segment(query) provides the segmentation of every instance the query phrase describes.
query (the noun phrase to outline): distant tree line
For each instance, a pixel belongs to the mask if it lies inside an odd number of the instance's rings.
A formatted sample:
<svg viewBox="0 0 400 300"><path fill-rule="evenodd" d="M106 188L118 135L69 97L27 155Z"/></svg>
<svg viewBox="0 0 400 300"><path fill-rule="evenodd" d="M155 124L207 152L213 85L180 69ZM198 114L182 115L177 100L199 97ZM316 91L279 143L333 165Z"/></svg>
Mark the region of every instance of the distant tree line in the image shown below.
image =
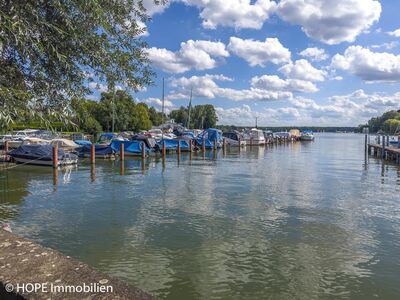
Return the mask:
<svg viewBox="0 0 400 300"><path fill-rule="evenodd" d="M181 106L179 109L171 111L169 117L177 123L179 123L189 128L196 129L200 129L211 128L216 127L216 122L217 124L218 118L214 106L210 104L204 105L198 105L190 108L190 121L189 118L189 107L185 107ZM190 122L190 124L187 123Z"/></svg>
<svg viewBox="0 0 400 300"><path fill-rule="evenodd" d="M292 129L299 129L300 131L307 130L311 130L315 132L354 132L356 129L356 127L324 127L318 126L320 127L310 126L281 126L277 127L271 126L270 127L258 126L259 129L264 130L270 130L274 132L286 132ZM219 125L216 127L224 131L236 130L240 131L240 130L252 127L253 126L245 126L225 125Z"/></svg>
<svg viewBox="0 0 400 300"><path fill-rule="evenodd" d="M369 120L366 124L362 124L358 126L357 131L362 132L365 127L369 128L370 133L378 133L380 132L393 135L400 133L400 110L392 110L382 114L382 116L378 117L374 117Z"/></svg>

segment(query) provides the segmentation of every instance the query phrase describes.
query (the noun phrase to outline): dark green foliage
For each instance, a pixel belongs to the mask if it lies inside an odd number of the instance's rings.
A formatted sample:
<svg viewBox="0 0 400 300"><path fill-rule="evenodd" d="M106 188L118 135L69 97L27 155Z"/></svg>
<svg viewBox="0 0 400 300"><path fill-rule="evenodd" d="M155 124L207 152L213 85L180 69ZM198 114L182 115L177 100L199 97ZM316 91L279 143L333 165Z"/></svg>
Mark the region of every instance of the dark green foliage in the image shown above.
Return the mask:
<svg viewBox="0 0 400 300"><path fill-rule="evenodd" d="M360 132L362 132L362 128L368 126L371 133L376 133L381 131L390 134L394 134L399 132L400 130L400 110L396 111L397 110L390 110L392 111L385 112L382 116L378 117L371 118L368 122L369 123L365 124L359 125L358 130Z"/></svg>
<svg viewBox="0 0 400 300"><path fill-rule="evenodd" d="M214 106L210 104L204 105L198 105L191 108L191 117L190 124L189 128L199 128L197 129L210 128L215 127L218 119ZM169 117L175 120L175 122L180 123L186 126L188 121L188 108L181 106L178 110L174 110L170 113Z"/></svg>
<svg viewBox="0 0 400 300"><path fill-rule="evenodd" d="M71 113L69 103L71 98L80 98L89 91L86 86L90 74L94 77L107 83L111 89L118 84L134 90L150 84L152 75L144 49L147 45L137 37L142 31L134 19L147 20L147 16L141 1L131 0L112 0L108 1L96 0L3 0L0 4L0 107L0 126L4 128L8 124L14 121L21 112L31 114L48 121L47 117L51 115L59 119L67 120Z"/></svg>

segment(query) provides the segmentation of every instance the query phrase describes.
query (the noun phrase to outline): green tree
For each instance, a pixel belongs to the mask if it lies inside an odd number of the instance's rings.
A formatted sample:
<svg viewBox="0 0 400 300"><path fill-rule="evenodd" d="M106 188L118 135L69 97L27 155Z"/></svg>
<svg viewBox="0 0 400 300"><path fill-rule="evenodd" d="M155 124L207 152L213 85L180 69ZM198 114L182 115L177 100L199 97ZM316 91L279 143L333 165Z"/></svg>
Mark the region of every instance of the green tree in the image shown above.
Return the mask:
<svg viewBox="0 0 400 300"><path fill-rule="evenodd" d="M383 130L387 133L393 135L399 133L400 133L400 118L398 119L390 119L386 120L383 124Z"/></svg>
<svg viewBox="0 0 400 300"><path fill-rule="evenodd" d="M218 119L214 106L210 104L204 105L197 105L191 109L191 115L190 128L208 128L215 127ZM170 113L169 117L175 120L175 122L180 123L186 125L188 118L188 109L182 106L178 110L174 110Z"/></svg>
<svg viewBox="0 0 400 300"><path fill-rule="evenodd" d="M155 111L157 110L153 107L151 107L148 109L149 117L151 121L154 126L158 126L162 124L163 119L166 120L166 117L164 113L164 119L163 117L163 113L161 112Z"/></svg>
<svg viewBox="0 0 400 300"><path fill-rule="evenodd" d="M184 125L187 121L188 117L188 109L182 106L179 109L171 111L169 115L169 118L174 120L176 123L180 123Z"/></svg>
<svg viewBox="0 0 400 300"><path fill-rule="evenodd" d="M147 56L145 51L146 45L138 36L144 30L136 23L138 19L144 21L148 19L141 0L115 0L111 1L89 0L29 0L25 1L13 0L2 0L0 4L0 108L0 127L13 122L22 111L29 112L43 118L50 114L64 118L70 115L69 99L82 96L90 91L86 86L87 80L94 78L106 82L111 89L119 83L136 90L151 83L152 72L149 67ZM165 1L154 0L158 3Z"/></svg>
<svg viewBox="0 0 400 300"><path fill-rule="evenodd" d="M73 122L80 131L94 135L102 131L103 129L100 123L96 120L95 115L99 108L99 103L94 101L82 99L73 99L71 103L72 108L74 112Z"/></svg>
<svg viewBox="0 0 400 300"><path fill-rule="evenodd" d="M146 130L151 129L152 125L152 123L149 117L148 108L146 104L142 103L138 103L135 108L134 116L132 120L133 122L132 130L136 132L140 131L141 130Z"/></svg>

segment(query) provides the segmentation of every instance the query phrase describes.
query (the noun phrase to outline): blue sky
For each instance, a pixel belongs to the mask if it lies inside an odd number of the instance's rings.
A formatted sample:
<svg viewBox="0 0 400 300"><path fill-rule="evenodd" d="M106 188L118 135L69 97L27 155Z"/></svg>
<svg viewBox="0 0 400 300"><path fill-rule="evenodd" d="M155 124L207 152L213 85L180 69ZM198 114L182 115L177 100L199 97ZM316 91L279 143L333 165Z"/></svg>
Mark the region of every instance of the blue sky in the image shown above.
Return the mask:
<svg viewBox="0 0 400 300"><path fill-rule="evenodd" d="M216 107L220 124L253 125L256 115L261 126L298 125L354 126L389 109L400 109L400 21L398 14L400 3L394 0L282 0L278 1L262 0L174 0L162 7L154 5L151 0L145 0L144 4L153 20L147 23L147 33L142 36L149 46L149 57L156 72L155 85L133 95L136 99L160 109L161 83L164 76L166 84L166 106L168 110L187 105L191 87L194 94L193 105L211 103Z"/></svg>

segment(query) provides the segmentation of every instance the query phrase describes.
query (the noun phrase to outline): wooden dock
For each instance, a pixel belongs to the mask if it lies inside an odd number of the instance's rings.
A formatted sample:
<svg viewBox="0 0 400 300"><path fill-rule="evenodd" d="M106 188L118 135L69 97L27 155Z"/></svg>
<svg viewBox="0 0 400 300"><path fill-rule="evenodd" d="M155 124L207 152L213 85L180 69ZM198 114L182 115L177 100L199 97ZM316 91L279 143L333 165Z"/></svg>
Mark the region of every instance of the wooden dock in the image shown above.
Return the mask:
<svg viewBox="0 0 400 300"><path fill-rule="evenodd" d="M394 161L399 164L400 164L400 148L398 147L389 146L382 144L378 144L370 143L372 144L368 144L368 154L377 157L379 157L385 160L389 160Z"/></svg>

